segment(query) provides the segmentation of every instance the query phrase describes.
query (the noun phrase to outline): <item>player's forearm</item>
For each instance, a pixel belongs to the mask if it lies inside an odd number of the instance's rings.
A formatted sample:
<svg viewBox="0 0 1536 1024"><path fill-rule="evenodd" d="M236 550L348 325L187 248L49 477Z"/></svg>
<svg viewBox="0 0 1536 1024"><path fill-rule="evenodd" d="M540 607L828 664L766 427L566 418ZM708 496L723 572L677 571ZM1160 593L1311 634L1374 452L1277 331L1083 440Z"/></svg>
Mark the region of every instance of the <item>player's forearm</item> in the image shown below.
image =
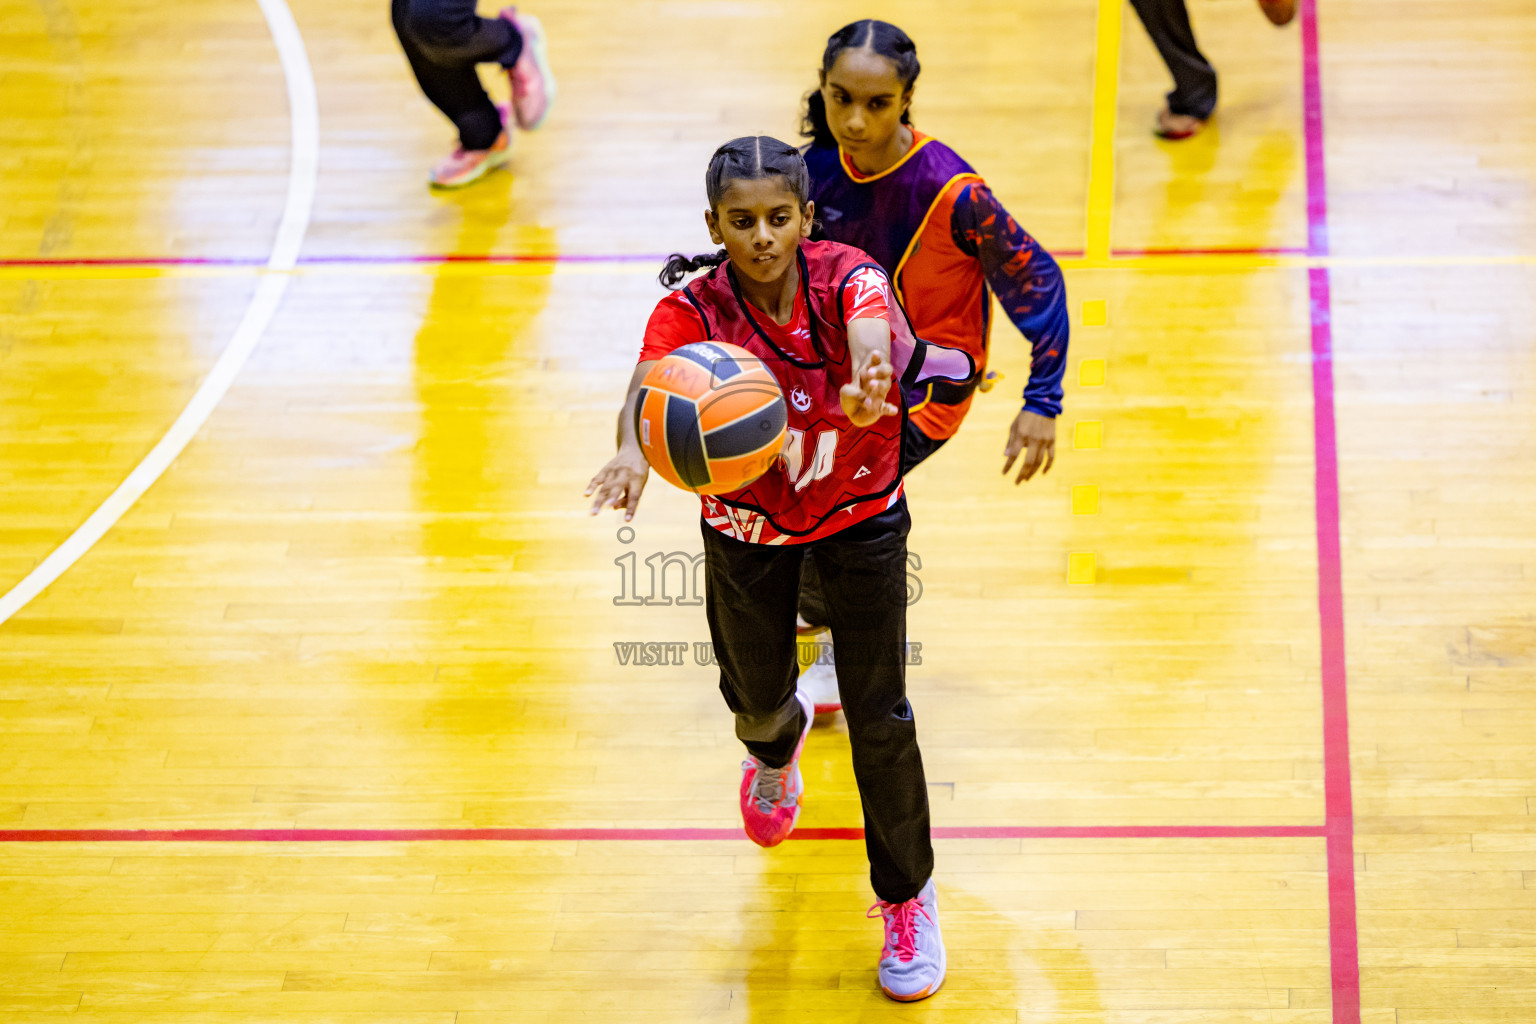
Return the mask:
<svg viewBox="0 0 1536 1024"><path fill-rule="evenodd" d="M890 365L891 334L888 321L878 318L862 318L848 322L848 343L853 382L858 384L862 371L878 356L886 365ZM861 410L862 401L845 393L840 396L843 413L856 425L867 425L879 416L871 417Z"/></svg>
<svg viewBox="0 0 1536 1024"><path fill-rule="evenodd" d="M625 401L619 413L616 432L617 448L622 451L628 448L638 449L639 445L634 428L636 407L641 384L656 360L645 360L637 365L629 383Z"/></svg>
<svg viewBox="0 0 1536 1024"><path fill-rule="evenodd" d="M953 214L952 229L958 245L978 259L986 281L1011 323L1032 346L1031 380L1024 390L1025 409L1052 418L1060 413L1069 336L1069 321L1064 277L1055 259L1036 239L1026 232L984 185L975 185L962 192Z"/></svg>
<svg viewBox="0 0 1536 1024"><path fill-rule="evenodd" d="M1017 327L1031 343L1032 355L1030 379L1024 390L1024 407L1030 411L1053 417L1061 413L1070 328L1064 286L1058 286L1053 300L1038 314L1021 323L1014 321Z"/></svg>
<svg viewBox="0 0 1536 1024"><path fill-rule="evenodd" d="M1031 345L1032 358L1030 380L1024 391L1025 408L1042 415L1059 416L1063 394L1062 382L1067 358L1070 329L1064 277L1054 258L1034 240L1020 231L1021 239L1005 250L1006 257L983 261L991 264L988 281L1010 321Z"/></svg>
<svg viewBox="0 0 1536 1024"><path fill-rule="evenodd" d="M851 321L848 325L848 344L854 372L868 365L873 354L878 353L885 361L890 362L891 336L889 321L879 318L864 318Z"/></svg>

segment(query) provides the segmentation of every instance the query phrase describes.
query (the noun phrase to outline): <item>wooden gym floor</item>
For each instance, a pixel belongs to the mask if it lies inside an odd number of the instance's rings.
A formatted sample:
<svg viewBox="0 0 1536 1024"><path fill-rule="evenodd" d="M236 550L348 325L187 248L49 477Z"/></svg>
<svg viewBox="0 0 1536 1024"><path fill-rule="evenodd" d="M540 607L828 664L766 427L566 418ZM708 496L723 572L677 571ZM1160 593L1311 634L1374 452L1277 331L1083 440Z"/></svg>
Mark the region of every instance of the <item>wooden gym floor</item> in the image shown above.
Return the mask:
<svg viewBox="0 0 1536 1024"><path fill-rule="evenodd" d="M562 93L546 130L519 140L514 171L448 197L422 187L450 132L416 92L376 1L256 0L0 0L0 907L0 1011L5 1020L390 1022L939 1021L1087 1024L1492 1024L1536 1019L1536 218L1536 8L1521 0L1328 0L1276 31L1249 0L1194 0L1197 31L1223 75L1223 107L1209 132L1177 146L1147 134L1166 77L1137 21L1114 0L886 4L921 45L917 121L966 155L1068 268L1075 331L1057 468L1019 489L997 476L1028 350L1006 326L993 335L1006 385L978 401L963 433L910 480L916 584L911 685L932 786L950 981L933 1001L899 1008L879 996L858 812L841 726L816 731L808 751L804 838L764 852L735 837L739 749L707 666L622 664L616 644L703 641L697 606L619 605L629 564L647 593L647 556L698 550L693 500L653 483L632 535L585 515L580 489L612 449L612 421L656 287L656 253L703 248L701 170L716 143L753 130L789 136L827 33L870 9L838 0L549 0L542 8Z"/></svg>

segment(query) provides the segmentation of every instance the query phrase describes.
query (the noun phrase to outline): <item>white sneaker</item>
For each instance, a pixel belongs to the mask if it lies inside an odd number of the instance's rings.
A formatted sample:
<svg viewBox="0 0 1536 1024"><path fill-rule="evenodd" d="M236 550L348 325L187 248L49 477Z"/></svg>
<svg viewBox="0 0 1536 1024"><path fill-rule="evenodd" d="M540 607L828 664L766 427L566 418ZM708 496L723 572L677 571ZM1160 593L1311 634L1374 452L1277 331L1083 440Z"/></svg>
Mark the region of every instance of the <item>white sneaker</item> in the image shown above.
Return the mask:
<svg viewBox="0 0 1536 1024"><path fill-rule="evenodd" d="M841 710L842 705L835 667L833 663L831 633L826 627L808 625L802 617L797 617L797 653L806 645L812 646L816 659L801 669L796 689L810 698L817 715L831 714Z"/></svg>
<svg viewBox="0 0 1536 1024"><path fill-rule="evenodd" d="M810 698L816 715L835 713L842 708L835 666L831 662L830 651L823 651L815 662L801 672L797 686L798 690Z"/></svg>
<svg viewBox="0 0 1536 1024"><path fill-rule="evenodd" d="M885 995L894 1000L904 1002L917 1001L933 995L944 982L947 960L939 924L934 883L931 878L916 898L897 904L878 901L866 915L872 918L878 909L884 921L885 939L878 971L880 985Z"/></svg>

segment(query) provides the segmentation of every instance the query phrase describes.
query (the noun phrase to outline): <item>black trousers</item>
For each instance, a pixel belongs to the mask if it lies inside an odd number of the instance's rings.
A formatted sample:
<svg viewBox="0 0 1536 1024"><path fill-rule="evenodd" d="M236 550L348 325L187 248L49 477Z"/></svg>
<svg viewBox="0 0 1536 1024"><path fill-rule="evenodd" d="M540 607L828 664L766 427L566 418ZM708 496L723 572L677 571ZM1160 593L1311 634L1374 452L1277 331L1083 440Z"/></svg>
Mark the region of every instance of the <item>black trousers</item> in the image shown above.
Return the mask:
<svg viewBox="0 0 1536 1024"><path fill-rule="evenodd" d="M720 689L736 720L736 734L754 756L773 768L787 764L806 722L795 695L798 672L794 623L803 560L808 556L820 568L863 815L872 886L879 898L898 903L915 897L932 875L933 863L926 784L912 709L905 695L906 543L910 520L904 500L895 507L822 540L803 545L766 545L741 542L702 523L706 564L706 615L721 674Z"/></svg>
<svg viewBox="0 0 1536 1024"><path fill-rule="evenodd" d="M522 52L522 37L509 20L478 18L474 0L392 0L392 22L419 86L430 101L457 126L462 147L469 150L490 149L502 130L500 115L478 78L476 64L497 63L510 68Z"/></svg>
<svg viewBox="0 0 1536 1024"><path fill-rule="evenodd" d="M803 572L798 608L799 616L811 625L826 626L830 621L817 567L807 551ZM904 421L901 451L901 471L904 476L945 444L947 439L935 439L928 436L909 418Z"/></svg>
<svg viewBox="0 0 1536 1024"><path fill-rule="evenodd" d="M1130 0L1133 7L1174 78L1175 88L1166 98L1171 113L1191 116L1204 120L1210 117L1217 103L1217 76L1213 67L1200 51L1194 37L1185 0Z"/></svg>

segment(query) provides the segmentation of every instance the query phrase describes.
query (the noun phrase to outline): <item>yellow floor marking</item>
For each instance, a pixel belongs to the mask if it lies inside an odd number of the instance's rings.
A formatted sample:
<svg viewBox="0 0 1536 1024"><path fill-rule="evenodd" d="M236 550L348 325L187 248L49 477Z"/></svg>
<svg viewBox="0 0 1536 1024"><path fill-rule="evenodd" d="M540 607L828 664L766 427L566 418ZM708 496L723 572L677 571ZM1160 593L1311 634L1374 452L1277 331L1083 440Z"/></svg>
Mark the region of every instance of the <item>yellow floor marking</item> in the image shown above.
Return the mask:
<svg viewBox="0 0 1536 1024"><path fill-rule="evenodd" d="M1115 189L1114 174L1114 146L1118 100L1122 7L1120 0L1099 0L1095 49L1093 108L1086 232L1086 258L1092 260L1108 259L1110 251L1111 225Z"/></svg>

